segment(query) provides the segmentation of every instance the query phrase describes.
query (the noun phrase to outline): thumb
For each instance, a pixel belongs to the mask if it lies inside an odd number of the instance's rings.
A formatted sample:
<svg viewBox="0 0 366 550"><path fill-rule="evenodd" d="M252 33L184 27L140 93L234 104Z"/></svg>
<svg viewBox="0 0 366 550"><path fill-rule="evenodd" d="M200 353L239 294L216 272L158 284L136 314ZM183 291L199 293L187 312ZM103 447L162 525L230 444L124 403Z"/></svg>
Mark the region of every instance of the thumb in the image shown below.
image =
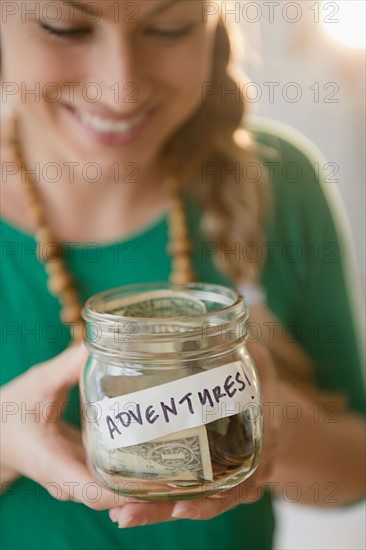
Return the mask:
<svg viewBox="0 0 366 550"><path fill-rule="evenodd" d="M88 350L82 342L78 344L73 344L60 354L48 361L39 365L50 383L53 389L57 391L68 389L72 387L78 383L80 375L88 357Z"/></svg>

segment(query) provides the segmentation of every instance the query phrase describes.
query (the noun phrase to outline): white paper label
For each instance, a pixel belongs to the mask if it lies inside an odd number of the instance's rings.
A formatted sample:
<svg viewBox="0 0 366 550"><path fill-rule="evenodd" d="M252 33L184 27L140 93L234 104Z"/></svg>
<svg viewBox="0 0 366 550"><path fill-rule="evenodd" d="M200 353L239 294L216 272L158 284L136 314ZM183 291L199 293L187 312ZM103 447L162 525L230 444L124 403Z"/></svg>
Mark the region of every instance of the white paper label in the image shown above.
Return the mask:
<svg viewBox="0 0 366 550"><path fill-rule="evenodd" d="M102 439L104 444L108 450L139 444L176 432L206 424L222 418L238 414L251 404L258 404L258 388L256 383L245 371L241 362L237 361L226 365L209 370L174 381L129 394L114 398L105 398L100 401L93 403L96 420L101 431Z"/></svg>

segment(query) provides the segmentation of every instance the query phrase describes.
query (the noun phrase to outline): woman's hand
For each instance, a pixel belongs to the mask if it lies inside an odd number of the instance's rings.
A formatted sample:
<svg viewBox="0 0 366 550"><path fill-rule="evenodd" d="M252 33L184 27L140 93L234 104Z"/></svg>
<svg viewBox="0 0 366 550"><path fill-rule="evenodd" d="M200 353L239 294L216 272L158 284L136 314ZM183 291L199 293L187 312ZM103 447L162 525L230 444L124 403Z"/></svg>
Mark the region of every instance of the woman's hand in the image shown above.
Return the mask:
<svg viewBox="0 0 366 550"><path fill-rule="evenodd" d="M127 502L121 507L115 507L110 510L111 521L118 522L120 527L130 527L168 521L176 519L191 519L206 520L217 516L241 503L249 503L259 499L262 495L262 488L265 481L269 479L273 469L275 455L281 430L279 424L280 415L272 415L272 407L267 406L263 408L264 424L264 440L262 456L257 470L249 479L230 490L211 497L194 500L166 503L141 503ZM257 368L262 387L262 398L264 403L279 402L279 386L274 365L268 351L263 347L257 344L248 344L248 348L253 358Z"/></svg>
<svg viewBox="0 0 366 550"><path fill-rule="evenodd" d="M15 474L8 477L9 481L16 477L16 473L26 476L44 486L52 496L60 500L75 500L97 510L107 509L127 500L101 487L91 476L85 464L85 456L79 430L60 419L70 388L76 385L87 357L87 349L82 345L74 345L53 359L35 366L2 387L1 450L1 464L5 471ZM3 483L3 490L11 483Z"/></svg>

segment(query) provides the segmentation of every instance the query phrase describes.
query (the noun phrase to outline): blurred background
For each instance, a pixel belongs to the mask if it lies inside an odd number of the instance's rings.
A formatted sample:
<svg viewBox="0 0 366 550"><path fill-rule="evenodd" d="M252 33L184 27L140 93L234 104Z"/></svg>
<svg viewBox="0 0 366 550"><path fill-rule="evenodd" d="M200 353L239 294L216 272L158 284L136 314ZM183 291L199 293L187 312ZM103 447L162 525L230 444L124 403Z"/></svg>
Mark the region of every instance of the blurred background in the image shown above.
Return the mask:
<svg viewBox="0 0 366 550"><path fill-rule="evenodd" d="M244 51L243 68L253 86L247 89L253 116L262 116L286 123L306 135L321 151L331 166L335 190L341 198L349 220L358 266L358 274L365 289L365 50L365 0L322 1L306 0L291 2L285 0L269 1L256 1L226 2L225 14L227 22L240 29L241 37L240 41ZM366 549L365 502L341 509L326 509L306 507L282 500L275 505L279 523L275 546L276 550Z"/></svg>

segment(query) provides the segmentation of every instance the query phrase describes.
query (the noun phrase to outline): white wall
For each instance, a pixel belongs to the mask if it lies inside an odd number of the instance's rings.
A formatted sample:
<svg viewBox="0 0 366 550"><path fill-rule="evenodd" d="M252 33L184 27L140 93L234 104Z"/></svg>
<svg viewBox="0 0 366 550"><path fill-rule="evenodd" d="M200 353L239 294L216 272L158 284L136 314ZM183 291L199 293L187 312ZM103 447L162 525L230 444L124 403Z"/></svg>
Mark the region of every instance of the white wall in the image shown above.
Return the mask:
<svg viewBox="0 0 366 550"><path fill-rule="evenodd" d="M366 550L366 535L365 528L366 506L365 502L349 508L326 510L316 510L295 504L281 503L276 506L276 513L279 525L274 548L278 550L319 550L323 549L332 550Z"/></svg>
<svg viewBox="0 0 366 550"><path fill-rule="evenodd" d="M308 8L317 2L304 1L292 3L302 7L302 17L298 23L287 23L279 10L275 12L274 22L269 22L270 10L262 8L262 17L258 23L252 24L245 20L242 13L240 23L242 30L249 38L247 59L244 66L250 80L260 86L262 96L259 101L250 103L253 113L282 121L301 131L319 147L328 161L336 164L340 171L333 177L340 181L334 184L339 190L349 217L354 238L360 275L365 284L365 101L365 53L344 49L338 49L324 40L320 28L320 23L314 24L314 12ZM289 101L296 95L296 89L301 90L301 99L296 102ZM273 88L273 101L271 101L268 82ZM254 12L248 11L248 19L254 19ZM296 86L287 87L292 81ZM290 3L282 0L281 5ZM259 5L263 2L250 2ZM268 2L264 4L274 4L277 2ZM248 92L254 94L254 88Z"/></svg>
<svg viewBox="0 0 366 550"><path fill-rule="evenodd" d="M305 0L293 3L301 7L302 15L298 23L287 23L279 9L271 23L269 10L262 1L256 3L262 7L262 15L258 23L250 23L256 16L254 10L246 12L246 19L241 11L241 19L235 18L246 38L246 49L249 55L244 63L244 69L250 80L260 85L262 96L260 101L252 103L253 114L269 117L287 123L302 132L320 148L329 162L334 162L339 168L337 186L349 218L358 260L359 273L364 287L365 279L365 64L364 52L337 49L323 39L320 30L320 23L314 23L314 12L309 9L317 3ZM311 550L332 549L353 550L366 548L365 503L342 509L321 509L301 506L283 502L277 504L278 527L275 550ZM298 102L290 102L286 96L286 85L294 81L301 90L302 96ZM274 96L271 100L266 82L277 83ZM320 91L319 98L314 96L316 87ZM287 92L294 93L295 87L290 87ZM288 11L289 18L294 17L294 12ZM282 0L280 8L287 3Z"/></svg>

